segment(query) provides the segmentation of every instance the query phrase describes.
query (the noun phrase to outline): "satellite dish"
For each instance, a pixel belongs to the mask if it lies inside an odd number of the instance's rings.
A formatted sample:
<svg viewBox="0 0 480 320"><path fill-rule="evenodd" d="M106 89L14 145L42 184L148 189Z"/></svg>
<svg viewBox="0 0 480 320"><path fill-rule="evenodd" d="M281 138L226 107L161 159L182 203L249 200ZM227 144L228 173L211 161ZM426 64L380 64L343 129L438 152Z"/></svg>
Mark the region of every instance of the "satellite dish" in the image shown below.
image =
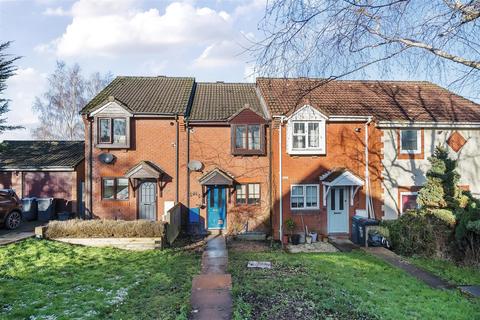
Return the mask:
<svg viewBox="0 0 480 320"><path fill-rule="evenodd" d="M107 153L103 153L99 155L99 159L102 163L109 164L113 163L114 159L115 161L115 156L113 154Z"/></svg>
<svg viewBox="0 0 480 320"><path fill-rule="evenodd" d="M191 160L188 164L188 168L192 171L200 171L202 169L203 165L200 161L196 160Z"/></svg>

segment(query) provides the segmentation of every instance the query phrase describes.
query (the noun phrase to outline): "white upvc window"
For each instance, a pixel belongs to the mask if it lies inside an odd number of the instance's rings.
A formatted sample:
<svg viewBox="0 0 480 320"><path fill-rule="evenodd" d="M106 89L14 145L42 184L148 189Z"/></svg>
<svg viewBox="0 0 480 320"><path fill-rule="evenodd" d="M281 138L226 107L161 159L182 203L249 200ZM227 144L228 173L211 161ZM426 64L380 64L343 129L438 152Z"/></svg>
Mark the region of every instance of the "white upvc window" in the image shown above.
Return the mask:
<svg viewBox="0 0 480 320"><path fill-rule="evenodd" d="M421 136L421 130L415 129L406 129L404 130L400 130L400 153L405 154L420 154L422 145Z"/></svg>
<svg viewBox="0 0 480 320"><path fill-rule="evenodd" d="M293 210L302 210L319 209L319 185L315 184L302 184L300 185L291 185L290 202L290 208Z"/></svg>

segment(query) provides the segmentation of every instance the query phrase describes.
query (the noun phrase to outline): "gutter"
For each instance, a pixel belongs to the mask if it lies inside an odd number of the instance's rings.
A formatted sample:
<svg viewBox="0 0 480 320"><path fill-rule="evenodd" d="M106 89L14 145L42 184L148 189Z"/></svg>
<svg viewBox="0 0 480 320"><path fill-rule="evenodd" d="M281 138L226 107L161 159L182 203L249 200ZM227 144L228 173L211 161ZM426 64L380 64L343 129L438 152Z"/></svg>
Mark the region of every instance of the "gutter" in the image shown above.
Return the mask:
<svg viewBox="0 0 480 320"><path fill-rule="evenodd" d="M417 128L415 127L422 128L439 128L446 129L453 128L476 129L480 128L480 122L428 122L424 121L420 122L396 121L379 121L376 127L383 128Z"/></svg>
<svg viewBox="0 0 480 320"><path fill-rule="evenodd" d="M273 118L278 118L280 121L278 129L279 139L279 232L280 240L282 243L283 239L283 185L283 180L282 175L283 177L282 158L282 129L283 123L286 117L282 115L283 116L273 116Z"/></svg>

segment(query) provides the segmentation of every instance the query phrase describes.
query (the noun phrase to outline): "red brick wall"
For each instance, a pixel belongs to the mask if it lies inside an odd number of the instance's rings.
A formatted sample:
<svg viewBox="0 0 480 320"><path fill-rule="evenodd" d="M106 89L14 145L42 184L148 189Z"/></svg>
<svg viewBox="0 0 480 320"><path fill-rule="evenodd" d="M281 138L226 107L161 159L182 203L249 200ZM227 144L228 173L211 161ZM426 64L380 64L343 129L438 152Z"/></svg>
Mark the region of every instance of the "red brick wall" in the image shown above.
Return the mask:
<svg viewBox="0 0 480 320"><path fill-rule="evenodd" d="M364 123L327 123L326 130L327 141L326 146L326 155L316 156L302 156L290 155L286 153L286 125L282 126L283 183L282 187L283 205L283 219L293 218L297 225L298 231L303 230L300 212L303 213L303 219L309 230L313 230L323 234L327 234L327 208L323 204L323 189L319 179L321 175L332 169L345 167L363 179L365 175ZM381 209L381 131L375 128L373 122L369 127L369 155L371 190L375 213L378 219L382 214ZM290 188L292 184L309 184L320 184L320 209L310 211L302 210L292 214L290 207ZM274 235L278 240L279 234L279 181L278 122L273 130L272 148L274 152L272 161L273 171L273 184L272 189L274 201L274 219L273 227ZM350 218L355 214L355 209L365 209L365 188L363 187L357 193L354 200L354 205L349 207ZM355 128L360 128L360 132L355 132Z"/></svg>
<svg viewBox="0 0 480 320"><path fill-rule="evenodd" d="M94 216L102 218L132 220L137 218L137 205L138 195L130 183L128 201L103 200L101 190L102 177L123 177L127 170L144 160L150 161L161 167L171 178L161 192L157 183L157 219L161 220L163 214L165 201L175 201L175 155L176 133L176 120L161 118L133 118L131 125L131 149L103 149L93 148L93 211ZM185 157L185 135L182 122L180 130L179 156L180 154L179 182L185 181L186 162ZM113 164L104 164L99 161L98 156L105 152L115 155L116 159ZM86 129L86 172L87 176L86 190L88 198L88 186L89 130L87 122ZM180 183L179 198L180 203L185 197L185 183ZM87 209L90 203L87 199L86 203ZM180 117L179 122L184 121Z"/></svg>
<svg viewBox="0 0 480 320"><path fill-rule="evenodd" d="M249 230L270 231L269 194L269 157L268 140L265 140L267 153L263 156L233 156L231 153L231 147L230 126L205 127L199 126L194 126L190 136L190 160L200 160L204 165L203 172L191 172L190 177L190 207L201 207L201 217L207 221L207 209L202 204L202 189L198 180L201 176L217 167L233 176L238 183L260 183L261 199L261 204L257 210L257 218L249 222ZM230 202L227 195L227 229L229 222L229 211L235 204L235 195L230 188ZM269 134L267 129L266 135L268 139Z"/></svg>

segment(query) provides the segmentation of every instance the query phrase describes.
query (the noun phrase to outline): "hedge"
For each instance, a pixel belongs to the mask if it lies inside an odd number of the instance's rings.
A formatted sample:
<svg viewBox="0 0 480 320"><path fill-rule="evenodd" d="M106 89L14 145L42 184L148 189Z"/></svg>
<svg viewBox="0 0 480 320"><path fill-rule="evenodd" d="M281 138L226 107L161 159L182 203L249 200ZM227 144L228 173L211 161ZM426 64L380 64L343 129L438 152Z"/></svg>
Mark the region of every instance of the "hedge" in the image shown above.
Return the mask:
<svg viewBox="0 0 480 320"><path fill-rule="evenodd" d="M154 237L163 237L165 229L164 226L164 222L140 220L131 221L115 220L103 220L97 219L91 220L87 220L73 219L75 220L61 221L53 221L48 224L46 232L46 237L49 238L131 238Z"/></svg>

